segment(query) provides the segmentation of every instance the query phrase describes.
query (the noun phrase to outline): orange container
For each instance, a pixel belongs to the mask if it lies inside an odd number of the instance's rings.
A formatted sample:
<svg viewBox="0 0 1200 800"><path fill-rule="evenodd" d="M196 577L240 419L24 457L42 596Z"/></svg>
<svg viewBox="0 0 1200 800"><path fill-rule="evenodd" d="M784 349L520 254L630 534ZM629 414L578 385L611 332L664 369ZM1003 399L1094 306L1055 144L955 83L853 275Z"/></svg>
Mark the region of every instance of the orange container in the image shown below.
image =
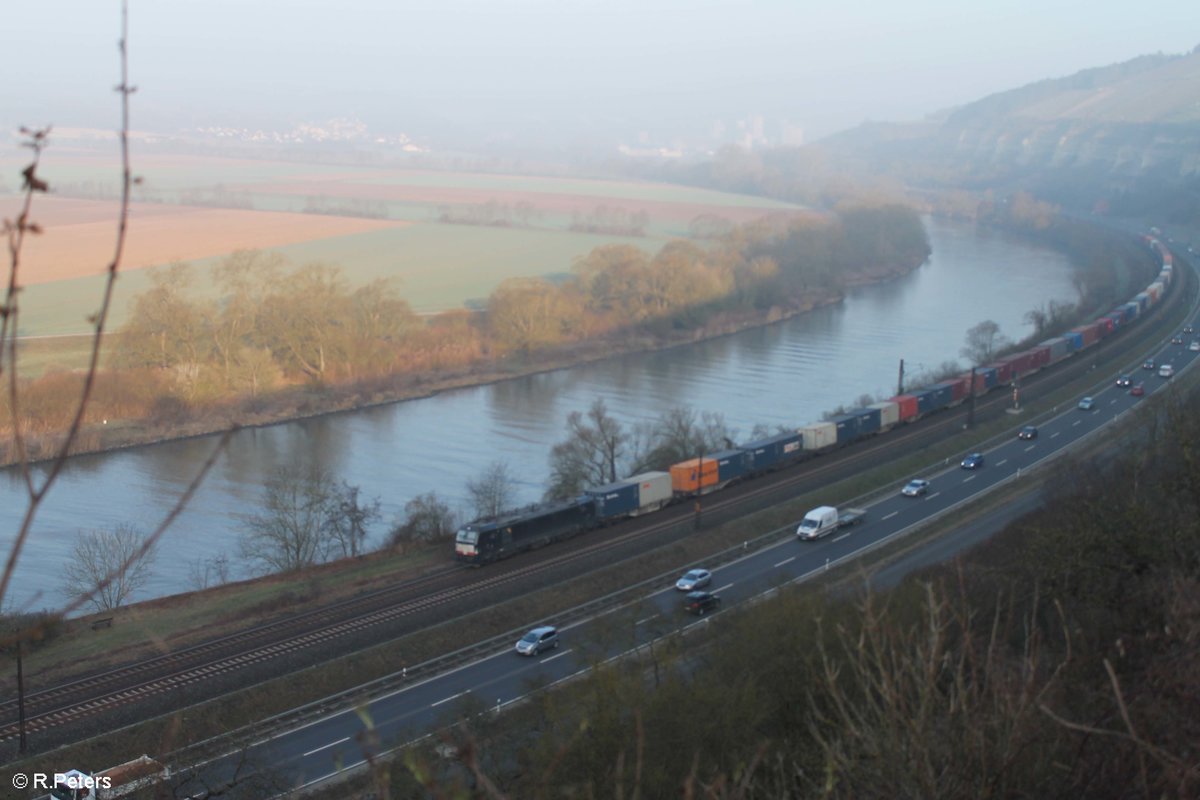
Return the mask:
<svg viewBox="0 0 1200 800"><path fill-rule="evenodd" d="M718 479L718 463L716 459L707 458L701 459L695 458L671 466L670 471L673 491L677 493L693 494L717 483Z"/></svg>

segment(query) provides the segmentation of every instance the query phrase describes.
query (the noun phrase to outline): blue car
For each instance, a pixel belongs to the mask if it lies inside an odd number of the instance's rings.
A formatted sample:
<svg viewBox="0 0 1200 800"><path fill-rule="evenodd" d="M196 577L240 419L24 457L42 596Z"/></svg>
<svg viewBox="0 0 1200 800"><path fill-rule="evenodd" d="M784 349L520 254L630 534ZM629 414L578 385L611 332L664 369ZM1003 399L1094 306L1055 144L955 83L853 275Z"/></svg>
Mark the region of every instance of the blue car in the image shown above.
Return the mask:
<svg viewBox="0 0 1200 800"><path fill-rule="evenodd" d="M971 453L964 458L961 463L961 469L974 470L984 466L984 455L981 453Z"/></svg>

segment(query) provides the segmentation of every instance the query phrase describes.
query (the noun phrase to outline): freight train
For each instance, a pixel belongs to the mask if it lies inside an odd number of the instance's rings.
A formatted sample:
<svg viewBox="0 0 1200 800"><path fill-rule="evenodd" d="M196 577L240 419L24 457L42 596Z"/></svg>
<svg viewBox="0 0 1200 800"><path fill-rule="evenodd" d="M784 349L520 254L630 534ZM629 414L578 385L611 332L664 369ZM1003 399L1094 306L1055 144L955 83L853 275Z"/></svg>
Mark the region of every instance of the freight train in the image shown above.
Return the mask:
<svg viewBox="0 0 1200 800"><path fill-rule="evenodd" d="M718 490L734 482L783 468L817 454L839 448L964 402L972 395L978 396L1075 355L1134 322L1160 301L1174 280L1172 253L1155 237L1146 237L1147 244L1161 259L1159 276L1134 298L1089 323L954 378L787 432L672 465L667 472L648 472L606 485L589 489L574 499L528 507L495 518L470 522L455 533L455 559L471 565L484 564L634 516L656 511L673 502Z"/></svg>

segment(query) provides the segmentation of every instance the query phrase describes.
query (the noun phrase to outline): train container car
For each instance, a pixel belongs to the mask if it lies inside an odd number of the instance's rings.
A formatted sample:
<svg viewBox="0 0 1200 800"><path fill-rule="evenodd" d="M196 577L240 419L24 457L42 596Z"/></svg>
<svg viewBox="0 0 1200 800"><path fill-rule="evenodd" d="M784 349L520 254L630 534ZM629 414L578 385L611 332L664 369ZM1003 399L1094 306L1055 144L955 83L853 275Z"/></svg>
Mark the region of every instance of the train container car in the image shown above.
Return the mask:
<svg viewBox="0 0 1200 800"><path fill-rule="evenodd" d="M860 421L858 417L851 414L834 416L829 420L835 427L838 445L844 445L857 440L860 436Z"/></svg>
<svg viewBox="0 0 1200 800"><path fill-rule="evenodd" d="M1135 301L1124 304L1121 308L1123 315L1123 320L1128 323L1134 321L1139 316L1140 310L1139 304Z"/></svg>
<svg viewBox="0 0 1200 800"><path fill-rule="evenodd" d="M956 403L965 399L969 395L970 379L969 374L946 380L942 385L949 386L951 391L951 404Z"/></svg>
<svg viewBox="0 0 1200 800"><path fill-rule="evenodd" d="M1036 351L1030 350L1015 354L1002 361L1008 363L1011 369L1010 380L1016 380L1034 371L1038 368Z"/></svg>
<svg viewBox="0 0 1200 800"><path fill-rule="evenodd" d="M999 384L999 378L996 368L991 366L984 366L976 369L976 375L983 377L985 389L990 390Z"/></svg>
<svg viewBox="0 0 1200 800"><path fill-rule="evenodd" d="M1109 314L1099 318L1093 323L1097 328L1099 339L1105 338L1113 333L1117 326L1117 321Z"/></svg>
<svg viewBox="0 0 1200 800"><path fill-rule="evenodd" d="M672 487L675 495L690 495L707 493L716 489L719 485L718 466L717 461L707 455L702 458L695 458L672 465L669 469L672 480Z"/></svg>
<svg viewBox="0 0 1200 800"><path fill-rule="evenodd" d="M893 396L890 400L897 405L899 422L910 422L917 418L919 414L918 400L914 395L908 394Z"/></svg>
<svg viewBox="0 0 1200 800"><path fill-rule="evenodd" d="M518 511L491 520L471 522L457 532L455 542L455 556L457 560L472 564L488 563L568 537L590 528L594 525L594 503L590 496Z"/></svg>
<svg viewBox="0 0 1200 800"><path fill-rule="evenodd" d="M970 393L976 396L985 394L988 389L985 376L982 370L977 369L974 373L974 382ZM968 373L963 377L970 383L972 373Z"/></svg>
<svg viewBox="0 0 1200 800"><path fill-rule="evenodd" d="M1157 282L1161 283L1165 286L1169 286L1173 276L1173 272L1170 270L1164 270L1158 275Z"/></svg>
<svg viewBox="0 0 1200 800"><path fill-rule="evenodd" d="M1163 293L1164 287L1162 283L1156 281L1148 286L1146 292L1150 295L1152 304L1158 302L1161 298Z"/></svg>
<svg viewBox="0 0 1200 800"><path fill-rule="evenodd" d="M898 403L894 401L884 401L872 404L868 408L879 410L880 415L880 427L881 431L886 431L898 424L900 420Z"/></svg>
<svg viewBox="0 0 1200 800"><path fill-rule="evenodd" d="M917 398L919 414L924 415L949 406L952 401L952 392L949 386L938 385L913 392L911 394Z"/></svg>
<svg viewBox="0 0 1200 800"><path fill-rule="evenodd" d="M1069 356L1071 352L1070 342L1064 337L1056 337L1042 342L1039 346L1050 348L1050 358L1048 363L1053 364Z"/></svg>
<svg viewBox="0 0 1200 800"><path fill-rule="evenodd" d="M1013 372L1011 363L1006 360L1001 360L988 365L986 369L991 369L995 371L995 385L1006 385L1011 383Z"/></svg>
<svg viewBox="0 0 1200 800"><path fill-rule="evenodd" d="M1124 323L1124 312L1120 310L1115 310L1106 315L1105 319L1108 320L1108 333L1110 334L1120 329Z"/></svg>
<svg viewBox="0 0 1200 800"><path fill-rule="evenodd" d="M711 459L717 462L717 473L719 486L724 486L732 481L744 477L749 471L749 458L745 450L740 448L735 448L706 455L704 459Z"/></svg>
<svg viewBox="0 0 1200 800"><path fill-rule="evenodd" d="M1083 335L1078 331L1072 330L1065 333L1062 337L1068 342L1068 348L1071 353L1077 352L1083 348Z"/></svg>
<svg viewBox="0 0 1200 800"><path fill-rule="evenodd" d="M807 425L799 429L803 442L804 451L819 451L833 446L838 443L836 426L831 422L823 421Z"/></svg>
<svg viewBox="0 0 1200 800"><path fill-rule="evenodd" d="M672 497L672 481L669 473L656 471L643 473L604 486L586 490L585 494L593 498L596 520L602 522L625 516L634 516L656 510L664 506Z"/></svg>
<svg viewBox="0 0 1200 800"><path fill-rule="evenodd" d="M1093 324L1079 326L1071 330L1067 335L1078 335L1079 339L1079 346L1075 349L1083 349L1096 343L1099 338L1099 333L1097 327Z"/></svg>
<svg viewBox="0 0 1200 800"><path fill-rule="evenodd" d="M1138 306L1138 311L1139 315L1145 312L1149 307L1151 303L1150 296L1145 292L1141 292L1135 296L1134 300Z"/></svg>
<svg viewBox="0 0 1200 800"><path fill-rule="evenodd" d="M798 432L787 432L745 444L742 449L747 452L749 461L748 469L755 473L759 473L781 468L797 460L803 454L802 435Z"/></svg>
<svg viewBox="0 0 1200 800"><path fill-rule="evenodd" d="M880 432L882 428L882 416L879 409L869 406L851 410L848 415L856 417L858 421L859 436L866 436L876 434Z"/></svg>
<svg viewBox="0 0 1200 800"><path fill-rule="evenodd" d="M1051 347L1047 345L1037 345L1029 350L1032 356L1031 370L1036 370L1051 364Z"/></svg>

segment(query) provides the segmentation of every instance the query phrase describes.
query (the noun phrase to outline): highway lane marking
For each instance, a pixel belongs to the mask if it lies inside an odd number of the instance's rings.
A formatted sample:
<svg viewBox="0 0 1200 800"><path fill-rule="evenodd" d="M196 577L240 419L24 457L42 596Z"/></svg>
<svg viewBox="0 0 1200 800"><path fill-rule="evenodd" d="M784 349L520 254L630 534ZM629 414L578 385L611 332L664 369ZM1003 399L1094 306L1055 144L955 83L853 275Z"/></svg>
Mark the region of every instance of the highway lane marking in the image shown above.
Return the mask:
<svg viewBox="0 0 1200 800"><path fill-rule="evenodd" d="M541 664L546 664L554 660L572 652L572 649L567 649L540 661Z"/></svg>
<svg viewBox="0 0 1200 800"><path fill-rule="evenodd" d="M456 694L438 701L431 704L431 707L436 707L440 705L454 700L467 694L470 690L465 690Z"/></svg>
<svg viewBox="0 0 1200 800"><path fill-rule="evenodd" d="M997 462L996 466L1001 466L1007 463L1007 459L1005 459L998 462Z"/></svg>
<svg viewBox="0 0 1200 800"><path fill-rule="evenodd" d="M715 593L724 591L731 588L735 584L730 583L713 590L711 590Z"/></svg>
<svg viewBox="0 0 1200 800"><path fill-rule="evenodd" d="M1078 426L1083 421L1079 420L1075 420L1072 424L1074 426Z"/></svg>
<svg viewBox="0 0 1200 800"><path fill-rule="evenodd" d="M1025 448L1025 452L1029 452L1034 449L1035 446L1036 448L1036 445L1031 445Z"/></svg>
<svg viewBox="0 0 1200 800"><path fill-rule="evenodd" d="M796 556L793 556L775 564L774 567L777 568L781 567L795 560Z"/></svg>
<svg viewBox="0 0 1200 800"><path fill-rule="evenodd" d="M969 482L971 480L975 479L976 475L973 474L963 480L963 483Z"/></svg>
<svg viewBox="0 0 1200 800"><path fill-rule="evenodd" d="M339 744L349 741L350 737L348 736L333 742L322 746L307 752L302 755L306 757L321 751L322 750L333 747Z"/></svg>
<svg viewBox="0 0 1200 800"><path fill-rule="evenodd" d="M655 614L640 620L636 622L637 625L641 625L656 619L659 615Z"/></svg>
<svg viewBox="0 0 1200 800"><path fill-rule="evenodd" d="M836 542L846 538L851 535L849 531L839 536L836 537L831 541Z"/></svg>
<svg viewBox="0 0 1200 800"><path fill-rule="evenodd" d="M939 496L940 492L935 492L932 494L928 495L927 500L931 500L936 497Z"/></svg>
<svg viewBox="0 0 1200 800"><path fill-rule="evenodd" d="M889 514L883 517L882 518L883 522L893 517L898 515L898 511L894 511Z"/></svg>
<svg viewBox="0 0 1200 800"><path fill-rule="evenodd" d="M1050 435L1052 439L1058 437L1060 434L1060 432L1056 432Z"/></svg>

